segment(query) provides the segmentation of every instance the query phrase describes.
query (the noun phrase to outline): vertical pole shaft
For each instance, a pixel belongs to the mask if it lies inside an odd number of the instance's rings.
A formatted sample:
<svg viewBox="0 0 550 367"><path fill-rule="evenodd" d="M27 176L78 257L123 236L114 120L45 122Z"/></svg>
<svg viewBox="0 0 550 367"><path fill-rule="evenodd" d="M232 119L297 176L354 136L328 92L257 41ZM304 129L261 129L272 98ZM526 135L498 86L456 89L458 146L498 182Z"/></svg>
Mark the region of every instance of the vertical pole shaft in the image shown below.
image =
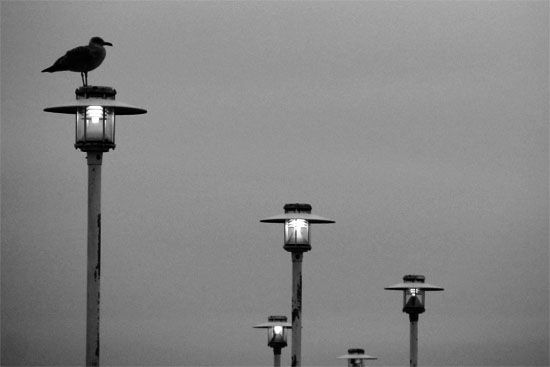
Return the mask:
<svg viewBox="0 0 550 367"><path fill-rule="evenodd" d="M100 210L101 194L101 176L102 152L95 152L91 151L87 153L88 177L88 226L87 249L87 302L86 325L86 366L99 366L99 321L100 299L100 264L101 242L101 214Z"/></svg>
<svg viewBox="0 0 550 367"><path fill-rule="evenodd" d="M410 321L410 367L417 367L418 359L418 315L416 315L416 318L411 318Z"/></svg>
<svg viewBox="0 0 550 367"><path fill-rule="evenodd" d="M281 365L281 349L279 348L275 348L273 349L274 353L274 367L280 367Z"/></svg>
<svg viewBox="0 0 550 367"><path fill-rule="evenodd" d="M291 362L291 367L301 367L301 325L302 303L302 266L303 252L292 252L292 328Z"/></svg>

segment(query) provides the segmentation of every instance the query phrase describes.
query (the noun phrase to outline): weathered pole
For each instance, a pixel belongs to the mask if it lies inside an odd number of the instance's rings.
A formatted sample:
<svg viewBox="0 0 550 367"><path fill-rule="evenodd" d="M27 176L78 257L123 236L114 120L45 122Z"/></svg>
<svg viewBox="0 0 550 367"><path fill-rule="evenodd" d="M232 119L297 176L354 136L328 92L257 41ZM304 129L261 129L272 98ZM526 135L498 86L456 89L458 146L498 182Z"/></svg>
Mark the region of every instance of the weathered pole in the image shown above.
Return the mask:
<svg viewBox="0 0 550 367"><path fill-rule="evenodd" d="M410 367L417 367L418 363L418 322L419 316L418 318L418 313L409 313L410 325Z"/></svg>
<svg viewBox="0 0 550 367"><path fill-rule="evenodd" d="M273 348L274 356L274 367L280 367L281 365L281 348Z"/></svg>
<svg viewBox="0 0 550 367"><path fill-rule="evenodd" d="M101 168L103 151L87 151L88 178L88 216L87 220L88 224L87 251L87 305L86 328L86 366L99 366L99 361L100 341L99 334L100 312L100 276L101 242Z"/></svg>
<svg viewBox="0 0 550 367"><path fill-rule="evenodd" d="M301 366L301 326L302 304L302 269L303 251L295 251L291 253L292 257L292 299L291 303L292 311L292 332L291 355L291 367L297 367Z"/></svg>

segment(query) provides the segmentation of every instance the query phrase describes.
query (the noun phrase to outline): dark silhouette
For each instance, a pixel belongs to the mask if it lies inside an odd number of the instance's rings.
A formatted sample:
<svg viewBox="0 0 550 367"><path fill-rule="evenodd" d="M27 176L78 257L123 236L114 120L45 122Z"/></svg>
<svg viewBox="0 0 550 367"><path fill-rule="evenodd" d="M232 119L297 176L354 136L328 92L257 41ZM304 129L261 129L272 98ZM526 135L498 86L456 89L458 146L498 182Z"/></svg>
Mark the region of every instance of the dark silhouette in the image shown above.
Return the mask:
<svg viewBox="0 0 550 367"><path fill-rule="evenodd" d="M87 87L87 73L96 68L102 63L106 55L105 45L112 46L110 42L105 42L101 37L93 37L87 46L80 46L70 50L63 56L58 59L52 66L41 71L44 72L69 71L80 72L84 87Z"/></svg>

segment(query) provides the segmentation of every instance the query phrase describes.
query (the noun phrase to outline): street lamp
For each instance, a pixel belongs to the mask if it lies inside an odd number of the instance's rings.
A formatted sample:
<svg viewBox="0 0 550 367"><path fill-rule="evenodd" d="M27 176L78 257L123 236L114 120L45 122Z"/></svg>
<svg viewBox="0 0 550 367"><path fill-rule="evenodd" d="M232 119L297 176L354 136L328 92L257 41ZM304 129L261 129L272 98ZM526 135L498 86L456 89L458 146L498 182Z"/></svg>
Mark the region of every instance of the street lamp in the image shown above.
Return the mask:
<svg viewBox="0 0 550 367"><path fill-rule="evenodd" d="M410 322L410 367L416 367L418 358L418 322L419 314L425 312L425 292L430 291L443 291L444 289L438 286L425 283L425 277L422 275L405 275L403 278L403 283L396 284L385 288L387 290L399 290L403 291L403 312L408 313Z"/></svg>
<svg viewBox="0 0 550 367"><path fill-rule="evenodd" d="M365 355L364 349L356 348L352 348L354 349L348 349L348 354L337 357L337 358L342 359L347 359L348 361L348 367L364 367L364 365L363 361L366 360L376 360L377 358L378 357L373 357L366 354Z"/></svg>
<svg viewBox="0 0 550 367"><path fill-rule="evenodd" d="M273 348L274 358L274 367L279 367L281 364L280 358L281 356L281 349L287 346L287 334L285 329L291 329L291 324L287 322L287 316L268 316L268 322L264 323L254 326L254 328L263 328L267 329L268 346Z"/></svg>
<svg viewBox="0 0 550 367"><path fill-rule="evenodd" d="M115 148L115 115L126 115L145 114L146 110L123 103L115 101L116 92L112 87L92 86L78 88L75 92L77 101L58 106L45 108L44 111L65 114L72 114L76 117L75 140L75 148L87 153L88 177L88 204L87 269L87 300L86 343L86 366L99 366L99 308L101 233L101 213L100 209L101 197L101 166L103 153Z"/></svg>
<svg viewBox="0 0 550 367"><path fill-rule="evenodd" d="M303 253L311 250L310 237L310 228L312 223L334 223L334 221L317 215L311 214L311 205L296 203L294 204L286 204L284 207L285 212L284 214L262 219L261 222L268 223L284 223L284 250L291 252L292 260L292 329L291 366L301 366L301 323L302 301L302 265Z"/></svg>

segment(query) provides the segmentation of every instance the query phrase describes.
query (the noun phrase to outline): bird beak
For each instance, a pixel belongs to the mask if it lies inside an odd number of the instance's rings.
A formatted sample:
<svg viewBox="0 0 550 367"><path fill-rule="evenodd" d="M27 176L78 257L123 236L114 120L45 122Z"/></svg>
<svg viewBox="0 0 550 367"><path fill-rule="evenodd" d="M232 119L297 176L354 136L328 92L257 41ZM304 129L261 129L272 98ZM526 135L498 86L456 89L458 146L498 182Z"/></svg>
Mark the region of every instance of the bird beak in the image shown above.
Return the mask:
<svg viewBox="0 0 550 367"><path fill-rule="evenodd" d="M108 42L103 42L103 45L113 46L112 43Z"/></svg>

